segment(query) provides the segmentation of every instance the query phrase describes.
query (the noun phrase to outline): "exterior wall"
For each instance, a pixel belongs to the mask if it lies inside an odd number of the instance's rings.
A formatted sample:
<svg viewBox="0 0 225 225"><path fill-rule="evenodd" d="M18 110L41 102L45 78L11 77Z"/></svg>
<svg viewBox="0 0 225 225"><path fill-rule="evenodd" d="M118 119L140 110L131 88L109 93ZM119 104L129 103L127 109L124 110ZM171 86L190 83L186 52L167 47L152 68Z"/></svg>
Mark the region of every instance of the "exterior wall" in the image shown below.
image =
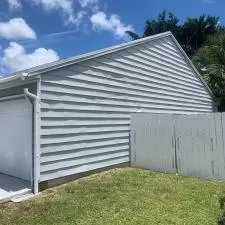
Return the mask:
<svg viewBox="0 0 225 225"><path fill-rule="evenodd" d="M130 114L137 112L172 113L182 114L213 111L213 101L207 90L176 46L173 43L172 39L168 37L110 54L59 69L42 75L41 80L41 164L41 181L48 180L122 163L129 161L129 144Z"/></svg>

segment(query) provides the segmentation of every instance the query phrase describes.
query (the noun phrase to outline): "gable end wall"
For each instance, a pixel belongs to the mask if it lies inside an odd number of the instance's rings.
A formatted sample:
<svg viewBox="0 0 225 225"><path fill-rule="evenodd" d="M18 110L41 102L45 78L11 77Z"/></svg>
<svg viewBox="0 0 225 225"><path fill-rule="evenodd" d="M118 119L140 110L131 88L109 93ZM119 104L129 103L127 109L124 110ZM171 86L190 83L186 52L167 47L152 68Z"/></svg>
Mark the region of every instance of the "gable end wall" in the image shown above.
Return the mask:
<svg viewBox="0 0 225 225"><path fill-rule="evenodd" d="M208 91L174 43L171 38L167 37L153 41L83 62L47 73L41 76L41 173L41 181L88 171L129 161L129 138L130 114L137 112L172 113L183 114L213 112L213 101Z"/></svg>

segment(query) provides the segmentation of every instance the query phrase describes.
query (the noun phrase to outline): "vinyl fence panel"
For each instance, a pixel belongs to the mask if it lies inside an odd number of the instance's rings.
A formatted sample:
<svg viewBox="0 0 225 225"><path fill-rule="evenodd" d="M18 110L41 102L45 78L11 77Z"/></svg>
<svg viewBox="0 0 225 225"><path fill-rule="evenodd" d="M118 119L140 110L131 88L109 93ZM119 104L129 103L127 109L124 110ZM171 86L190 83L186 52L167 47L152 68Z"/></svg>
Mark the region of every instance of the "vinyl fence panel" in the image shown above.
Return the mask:
<svg viewBox="0 0 225 225"><path fill-rule="evenodd" d="M224 153L225 145L225 113L211 113L207 114L180 115L164 114L135 114L132 116L131 131L131 165L137 167L150 169L158 171L175 172L181 175L210 179L225 180L225 157Z"/></svg>
<svg viewBox="0 0 225 225"><path fill-rule="evenodd" d="M213 140L215 140L213 116L209 115L194 115L190 117L186 116L176 116L174 122L175 120L176 134L176 146L178 165L178 174L197 177L213 178L213 166L214 166L212 158L213 154Z"/></svg>
<svg viewBox="0 0 225 225"><path fill-rule="evenodd" d="M175 164L174 145L174 129L171 114L141 114L141 116L138 114L132 116L131 135L131 165L135 167L148 168L158 171L176 172Z"/></svg>

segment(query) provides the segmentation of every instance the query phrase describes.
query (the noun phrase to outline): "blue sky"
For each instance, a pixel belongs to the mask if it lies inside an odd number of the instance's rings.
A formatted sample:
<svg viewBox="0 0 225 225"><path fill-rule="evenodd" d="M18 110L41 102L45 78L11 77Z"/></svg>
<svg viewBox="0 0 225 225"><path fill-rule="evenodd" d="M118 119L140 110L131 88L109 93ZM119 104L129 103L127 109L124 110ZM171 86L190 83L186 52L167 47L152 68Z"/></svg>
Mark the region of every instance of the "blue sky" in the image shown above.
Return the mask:
<svg viewBox="0 0 225 225"><path fill-rule="evenodd" d="M124 31L130 28L141 35L143 32L144 21L149 18L154 18L165 9L174 13L182 22L188 17L195 17L204 13L212 15L219 16L221 24L225 26L225 16L224 12L225 4L225 0L124 0L0 0L0 73L4 74L52 61L103 48L121 43L129 40Z"/></svg>

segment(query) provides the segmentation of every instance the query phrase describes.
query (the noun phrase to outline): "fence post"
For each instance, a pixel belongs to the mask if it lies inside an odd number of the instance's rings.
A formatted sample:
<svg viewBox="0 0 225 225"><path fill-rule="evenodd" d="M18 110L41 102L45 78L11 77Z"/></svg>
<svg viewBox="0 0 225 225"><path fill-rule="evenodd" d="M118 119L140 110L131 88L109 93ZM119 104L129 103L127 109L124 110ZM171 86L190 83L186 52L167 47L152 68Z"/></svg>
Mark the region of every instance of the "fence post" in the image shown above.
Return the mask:
<svg viewBox="0 0 225 225"><path fill-rule="evenodd" d="M172 118L173 128L173 138L174 142L173 140L174 146L173 144L174 150L174 157L175 161L174 159L175 163L175 169L177 174L178 172L178 166L177 151L177 142L176 137L177 139L176 134L175 119L176 119L174 115Z"/></svg>

